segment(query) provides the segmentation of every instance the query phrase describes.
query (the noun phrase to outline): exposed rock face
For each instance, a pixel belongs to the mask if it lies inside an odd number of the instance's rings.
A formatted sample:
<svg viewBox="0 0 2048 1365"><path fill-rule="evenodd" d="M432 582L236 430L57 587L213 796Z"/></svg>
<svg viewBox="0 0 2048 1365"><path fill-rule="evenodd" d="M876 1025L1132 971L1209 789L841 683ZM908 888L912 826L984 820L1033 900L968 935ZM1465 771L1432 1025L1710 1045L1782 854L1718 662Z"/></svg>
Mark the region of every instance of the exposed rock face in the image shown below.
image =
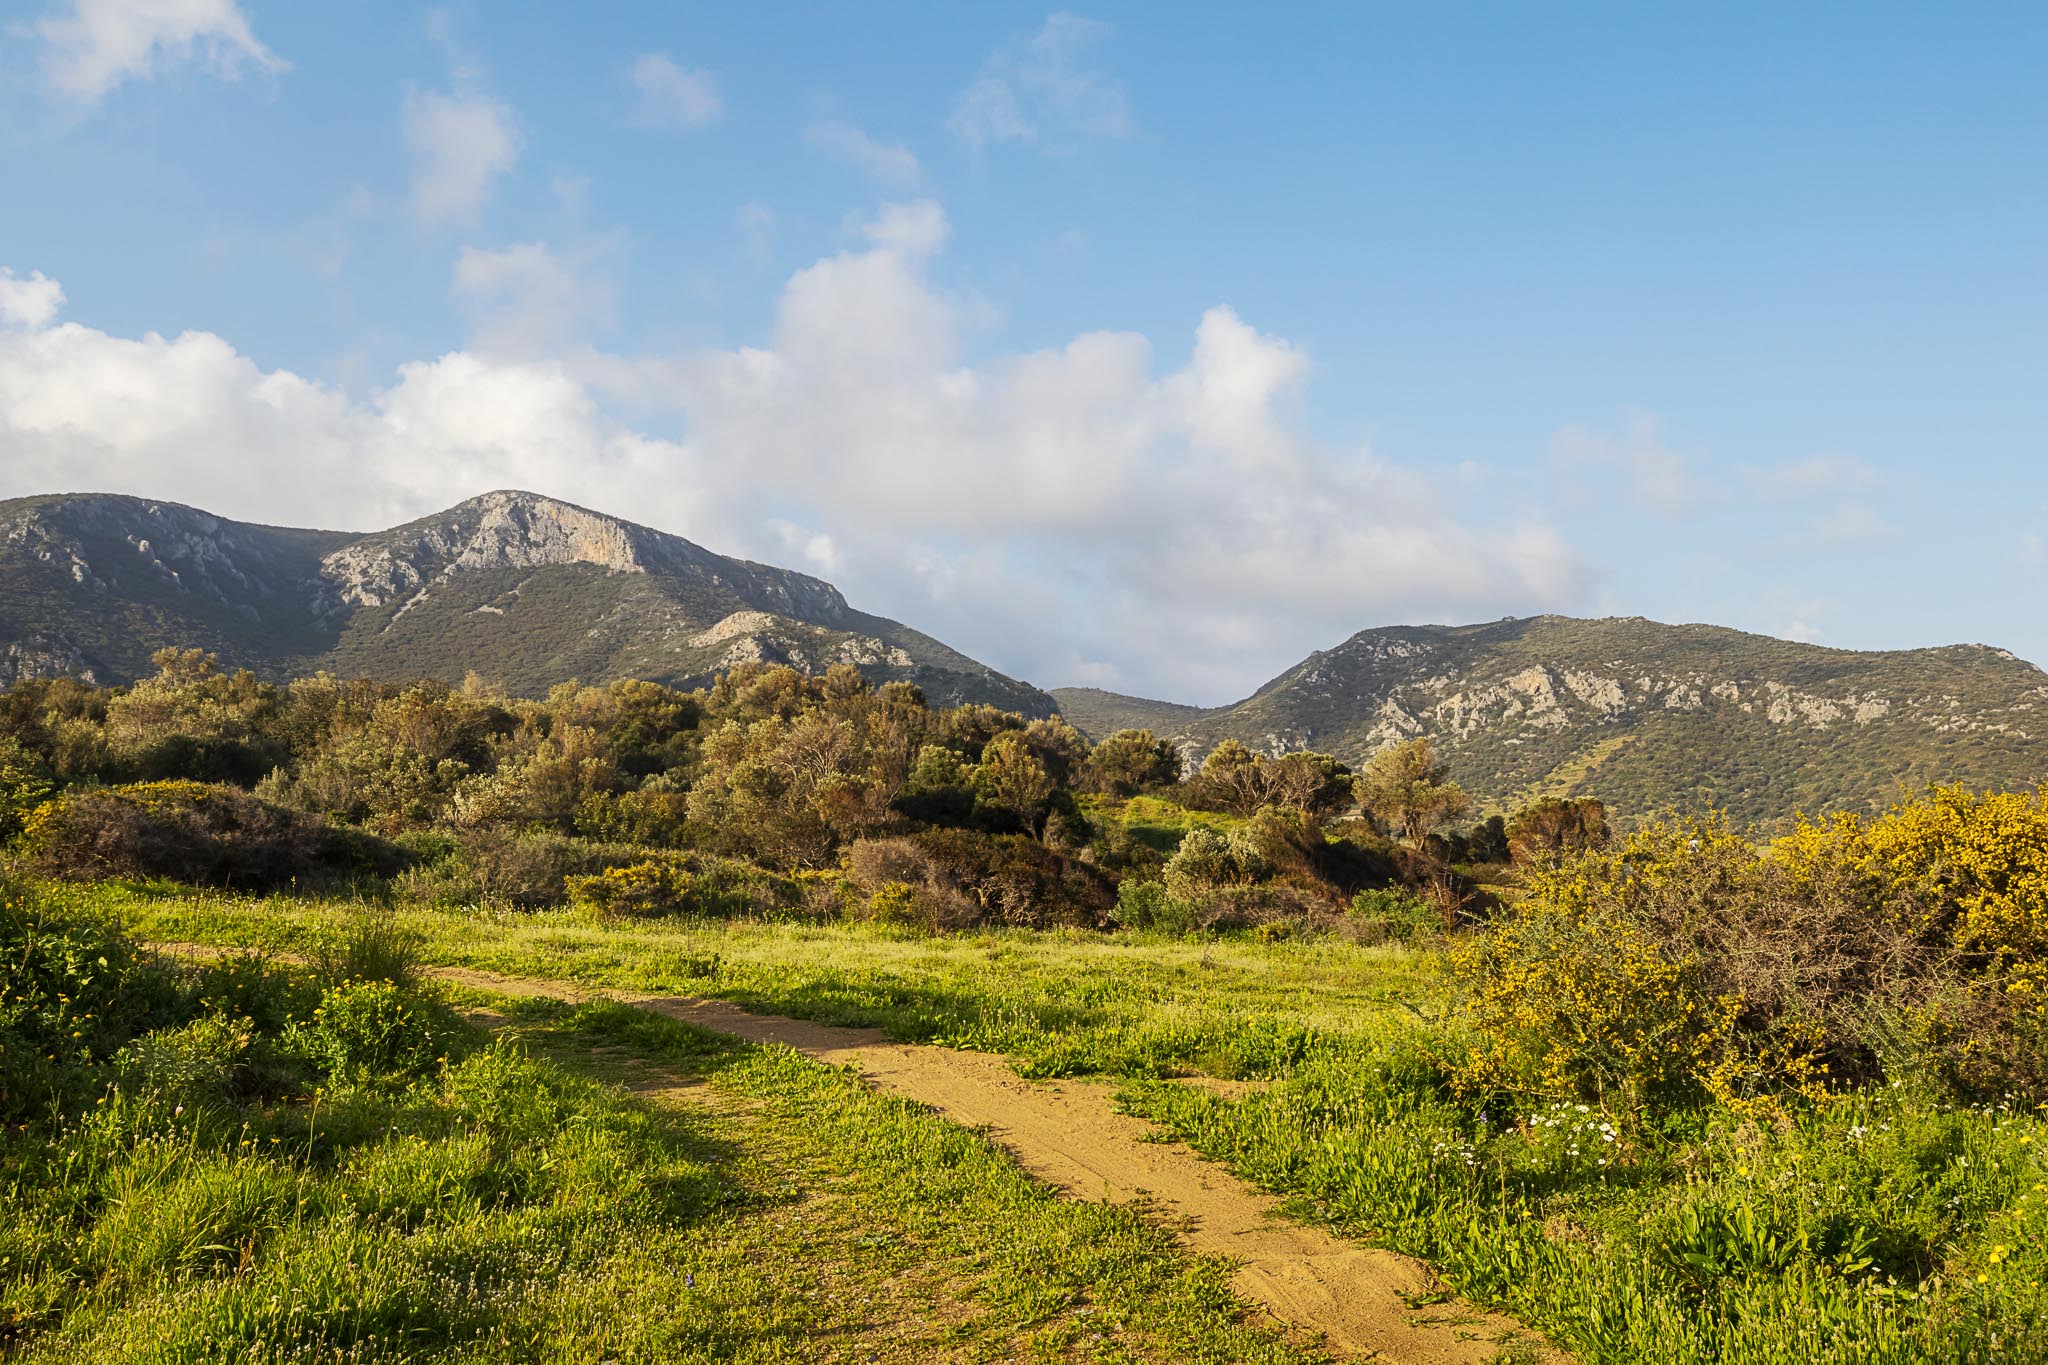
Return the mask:
<svg viewBox="0 0 2048 1365"><path fill-rule="evenodd" d="M1720 804L1744 819L1775 820L1801 809L1869 805L1931 780L2027 787L2048 773L2048 675L2001 650L1975 645L1895 652L1836 651L1705 626L1671 626L1635 618L1594 621L1546 617L1465 627L1408 627L1366 631L1284 673L1244 702L1179 719L1170 732L1198 756L1226 737L1269 752L1315 747L1357 764L1388 745L1426 735L1451 762L1453 774L1482 800L1507 805L1540 793L1598 795L1625 811ZM1116 709L1098 707L1105 725L1116 721Z"/></svg>
<svg viewBox="0 0 2048 1365"><path fill-rule="evenodd" d="M148 654L165 644L196 645L219 653L224 663L278 676L315 670L403 677L477 670L517 688L536 690L570 677L642 676L692 684L738 662L778 662L813 670L849 662L876 678L917 681L937 703L982 699L1039 715L1052 712L1051 699L892 621L853 611L833 585L800 573L715 554L684 539L535 494L501 490L389 531L358 535L248 525L180 505L109 495L56 496L0 503L0 684L61 673L119 682L148 672Z"/></svg>
<svg viewBox="0 0 2048 1365"><path fill-rule="evenodd" d="M444 513L354 541L326 556L320 570L342 602L358 606L382 606L410 598L436 581L467 572L584 565L611 573L659 573L729 590L761 611L828 623L844 620L850 611L833 586L803 574L716 555L687 541L553 499L515 490L482 495Z"/></svg>

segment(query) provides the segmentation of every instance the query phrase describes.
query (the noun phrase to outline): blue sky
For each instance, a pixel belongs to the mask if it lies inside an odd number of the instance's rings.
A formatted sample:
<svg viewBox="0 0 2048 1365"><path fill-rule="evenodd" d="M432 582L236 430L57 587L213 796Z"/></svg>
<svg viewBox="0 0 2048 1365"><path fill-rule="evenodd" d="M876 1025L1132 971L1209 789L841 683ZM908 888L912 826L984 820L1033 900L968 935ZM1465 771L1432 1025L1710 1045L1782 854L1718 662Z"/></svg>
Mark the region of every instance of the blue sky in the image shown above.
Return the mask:
<svg viewBox="0 0 2048 1365"><path fill-rule="evenodd" d="M2047 660L2041 528L2048 488L2048 10L2034 6L1087 6L290 5L253 0L69 0L0 5L0 495L84 487L179 498L234 517L358 527L387 524L498 486L528 486L834 580L854 599L1041 684L1089 683L1214 703L1364 626L1554 610L1710 621L1853 648L1984 640Z"/></svg>

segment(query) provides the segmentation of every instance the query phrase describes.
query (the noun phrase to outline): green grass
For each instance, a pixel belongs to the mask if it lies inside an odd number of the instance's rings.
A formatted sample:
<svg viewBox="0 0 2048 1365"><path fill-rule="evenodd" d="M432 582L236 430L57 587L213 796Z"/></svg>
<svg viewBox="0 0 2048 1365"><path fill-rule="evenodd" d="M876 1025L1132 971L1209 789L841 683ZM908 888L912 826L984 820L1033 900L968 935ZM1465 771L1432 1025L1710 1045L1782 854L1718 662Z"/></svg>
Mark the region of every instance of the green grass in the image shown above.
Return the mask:
<svg viewBox="0 0 2048 1365"><path fill-rule="evenodd" d="M1164 855L1172 855L1188 832L1198 827L1225 833L1247 822L1242 818L1225 813L1194 809L1160 797L1139 795L1124 799L1091 796L1082 801L1084 812L1093 820L1106 819L1120 821L1134 838Z"/></svg>
<svg viewBox="0 0 2048 1365"><path fill-rule="evenodd" d="M1006 930L928 937L867 925L656 920L603 923L572 911L503 914L406 907L394 912L396 924L420 934L425 958L438 963L626 989L721 997L756 1010L887 1029L898 1040L968 1047L1011 1055L1026 1075L1199 1073L1231 1078L1281 1075L1312 1048L1361 1048L1442 994L1438 959L1395 947L1363 947L1340 941L1268 944L1245 940L1202 942L1080 932ZM348 910L342 903L284 897L255 898L110 886L84 893L119 913L144 938L306 953L320 950Z"/></svg>
<svg viewBox="0 0 2048 1365"><path fill-rule="evenodd" d="M61 1127L35 1126L0 1139L0 1185L10 1217L0 1232L0 1351L25 1362L372 1361L752 1362L984 1360L1250 1361L1300 1365L1323 1358L1243 1321L1224 1263L1190 1257L1134 1211L1057 1199L981 1138L782 1049L746 1047L623 1006L508 1002L499 1038L465 1037L466 1053L417 1082L357 1085L267 1106L185 1102L118 1089Z"/></svg>
<svg viewBox="0 0 2048 1365"><path fill-rule="evenodd" d="M858 926L656 921L606 925L561 912L524 916L406 910L399 917L436 961L641 990L722 996L760 1010L882 1026L899 1038L1005 1051L1028 1074L1096 1073L1121 1078L1125 1105L1288 1201L1296 1216L1428 1259L1465 1295L1509 1309L1589 1362L1835 1362L1862 1365L2048 1360L2048 1122L2013 1105L1971 1109L1933 1102L1901 1087L1854 1094L1761 1123L1719 1106L1652 1116L1519 1107L1494 1113L1448 1092L1430 1056L1447 1045L1446 985L1433 955L1320 940L1187 942L1137 936L1014 932L921 939ZM88 893L152 937L306 950L326 940L342 907L329 903L101 887ZM1159 1081L1178 1072L1274 1079L1270 1087L1226 1095ZM805 1123L830 1127L822 1108Z"/></svg>

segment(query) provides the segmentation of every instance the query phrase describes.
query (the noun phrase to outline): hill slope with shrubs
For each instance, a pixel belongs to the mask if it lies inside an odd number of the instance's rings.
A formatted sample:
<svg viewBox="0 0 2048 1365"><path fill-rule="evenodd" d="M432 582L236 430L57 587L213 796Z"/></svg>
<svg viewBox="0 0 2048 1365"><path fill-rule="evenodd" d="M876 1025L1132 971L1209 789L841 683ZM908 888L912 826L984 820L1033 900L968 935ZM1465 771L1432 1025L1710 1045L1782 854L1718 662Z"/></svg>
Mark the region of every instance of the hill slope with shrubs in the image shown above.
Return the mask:
<svg viewBox="0 0 2048 1365"><path fill-rule="evenodd" d="M392 530L360 535L243 524L178 504L109 495L44 496L0 502L0 683L64 674L114 684L148 676L152 652L165 646L199 647L274 682L319 671L402 680L436 676L453 683L476 667L517 693L533 695L568 679L648 678L689 687L738 662L786 663L815 672L846 662L876 681L913 680L937 701L995 703L1036 716L1053 712L1051 698L899 623L857 611L829 584L804 574L715 554L679 537L533 494L500 490Z"/></svg>
<svg viewBox="0 0 2048 1365"><path fill-rule="evenodd" d="M1427 626L1368 630L1289 669L1243 702L1188 715L1162 704L1096 692L1076 700L1092 734L1128 724L1145 724L1199 756L1226 738L1272 754L1302 748L1326 751L1355 766L1387 744L1426 735L1464 788L1487 809L1509 810L1540 796L1596 796L1619 815L1722 810L1740 826L1781 826L1799 811L1876 810L1934 783L2015 789L2034 786L2048 771L2048 674L2004 651L1979 645L1896 651L1842 651L1701 625L1669 625L1637 618L1589 620L1546 616L1459 627Z"/></svg>

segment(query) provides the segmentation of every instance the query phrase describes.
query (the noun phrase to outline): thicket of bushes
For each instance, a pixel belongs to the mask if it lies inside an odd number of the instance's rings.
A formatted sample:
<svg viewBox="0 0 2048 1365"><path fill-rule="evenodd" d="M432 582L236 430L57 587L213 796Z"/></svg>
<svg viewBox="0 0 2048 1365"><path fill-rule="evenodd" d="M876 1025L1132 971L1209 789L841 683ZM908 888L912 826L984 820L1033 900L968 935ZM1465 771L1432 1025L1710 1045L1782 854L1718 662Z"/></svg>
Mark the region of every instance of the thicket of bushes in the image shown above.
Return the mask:
<svg viewBox="0 0 2048 1365"><path fill-rule="evenodd" d="M855 914L938 930L980 924L1237 928L1285 919L1341 921L1358 891L1398 883L1453 885L1436 855L1394 845L1360 815L1325 833L1355 802L1354 775L1324 754L1272 758L1225 744L1185 779L1178 751L1143 730L1122 731L1094 745L1059 719L1029 721L984 705L932 710L911 685L871 686L849 667L814 677L783 667L741 666L695 694L642 682L558 686L542 699L510 698L480 683L397 686L316 676L280 687L216 672L207 656L176 650L159 655L159 675L131 688L94 689L70 680L26 683L0 695L0 836L37 875L158 877L251 890L365 878L391 879L402 894L438 903L535 907L573 901L607 914ZM1159 845L1121 819L1118 803L1148 793L1170 794L1176 809L1217 811L1231 849L1211 850L1209 835ZM1171 909L1133 919L1120 910L1120 885L1163 883ZM1426 785L1442 776L1423 750L1412 754Z"/></svg>
<svg viewBox="0 0 2048 1365"><path fill-rule="evenodd" d="M1761 851L1715 820L1666 821L1640 830L1615 849L1558 860L1529 877L1525 899L1455 950L1472 1038L1454 1068L1465 1086L1595 1101L1623 1112L1709 1096L1742 1108L1880 1079L1909 1081L1967 1098L2048 1097L2048 798L1944 789L1872 819L1846 815L1808 823Z"/></svg>

